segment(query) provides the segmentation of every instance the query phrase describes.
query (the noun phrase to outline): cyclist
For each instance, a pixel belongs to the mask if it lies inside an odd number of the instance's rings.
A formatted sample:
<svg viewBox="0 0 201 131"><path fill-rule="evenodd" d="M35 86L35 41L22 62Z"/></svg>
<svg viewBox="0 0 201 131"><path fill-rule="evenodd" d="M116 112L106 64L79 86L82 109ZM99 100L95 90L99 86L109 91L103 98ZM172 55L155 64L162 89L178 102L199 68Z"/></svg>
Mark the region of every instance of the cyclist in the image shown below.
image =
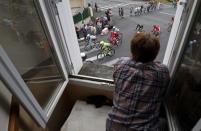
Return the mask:
<svg viewBox="0 0 201 131"><path fill-rule="evenodd" d="M153 26L153 30L152 31L155 36L158 36L160 33L160 25L158 24L154 25Z"/></svg>
<svg viewBox="0 0 201 131"><path fill-rule="evenodd" d="M100 43L101 49L102 51L106 50L111 47L111 44L107 42L101 41Z"/></svg>
<svg viewBox="0 0 201 131"><path fill-rule="evenodd" d="M108 38L109 42L112 44L117 44L119 41L120 37L120 33L118 28L114 27L113 27L111 32Z"/></svg>
<svg viewBox="0 0 201 131"><path fill-rule="evenodd" d="M96 39L96 37L97 36L88 34L86 38L87 42L87 46L88 45L92 46Z"/></svg>
<svg viewBox="0 0 201 131"><path fill-rule="evenodd" d="M142 32L143 28L143 25L138 24L136 25L136 29L138 32Z"/></svg>
<svg viewBox="0 0 201 131"><path fill-rule="evenodd" d="M119 36L119 29L114 26L112 29L110 38L113 39L117 39Z"/></svg>

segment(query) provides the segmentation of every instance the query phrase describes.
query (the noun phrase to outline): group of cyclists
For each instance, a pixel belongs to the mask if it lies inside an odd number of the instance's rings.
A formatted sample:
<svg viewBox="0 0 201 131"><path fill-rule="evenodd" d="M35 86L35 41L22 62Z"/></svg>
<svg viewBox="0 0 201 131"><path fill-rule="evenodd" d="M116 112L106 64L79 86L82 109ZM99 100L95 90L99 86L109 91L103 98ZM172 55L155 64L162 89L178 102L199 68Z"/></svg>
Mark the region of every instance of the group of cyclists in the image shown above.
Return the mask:
<svg viewBox="0 0 201 131"><path fill-rule="evenodd" d="M111 18L110 18L112 15L111 9L109 9L105 11L106 16L97 17L93 23L92 23L96 29L96 33L92 34L93 33L88 33L85 38L85 51L88 51L94 48L98 48L100 50L99 54L101 53L105 55L110 55L114 54L115 51L113 47L118 46L121 44L122 44L122 36L123 36L119 29L114 26L111 25ZM145 10L148 12L157 8L157 4L156 1L152 1L152 3L147 3L143 6L140 6L139 10L141 13L144 9ZM161 28L159 24L154 24L151 31L153 35L159 37L161 32ZM144 29L144 26L140 24L137 24L136 27L137 32L144 32L143 27ZM107 40L97 40L96 34L97 35L104 35L108 36ZM172 25L174 20L173 16L171 22L168 27L168 31L171 30ZM113 53L110 52L112 51Z"/></svg>
<svg viewBox="0 0 201 131"><path fill-rule="evenodd" d="M87 32L87 34L85 38L85 48L84 46L85 51L88 51L94 48L98 48L100 51L100 53L104 53L104 55L110 55L110 56L114 54L114 52L115 52L113 47L118 46L122 43L122 34L118 28L112 25L111 24L111 19L112 13L111 9L107 9L105 12L105 16L97 17L93 23L90 24L95 25L96 29L96 34L91 33L91 31ZM107 40L97 40L97 35L107 36ZM112 51L113 53L110 52Z"/></svg>
<svg viewBox="0 0 201 131"><path fill-rule="evenodd" d="M135 16L144 14L148 13L157 9L159 10L160 8L160 2L158 2L154 0L155 1L151 1L144 4L140 6L133 8L135 7L130 7L130 16L133 16L134 13Z"/></svg>
<svg viewBox="0 0 201 131"><path fill-rule="evenodd" d="M156 24L152 26L152 31L151 29L152 34L156 36L157 37L160 35L161 29L159 24ZM146 31L143 30L144 26L140 24L138 24L137 23L136 28L137 33L144 32Z"/></svg>
<svg viewBox="0 0 201 131"><path fill-rule="evenodd" d="M96 36L94 35L88 34L86 38L86 45L84 46L88 46L92 47L90 49L94 48L95 47L102 49L104 49L107 45L114 46L119 46L122 42L122 33L120 33L120 30L114 26L109 25L107 28L107 32L103 35L108 35L108 39L107 37L108 42L101 41L101 42L98 41ZM104 33L104 28L103 31Z"/></svg>
<svg viewBox="0 0 201 131"><path fill-rule="evenodd" d="M113 26L109 26L108 38L106 39L109 41L103 41L105 40L98 41L96 36L89 34L88 34L86 38L85 49L86 51L90 50L94 48L96 48L100 50L98 54L97 55L97 59L101 59L105 57L106 56L112 56L116 53L115 52L114 46L119 46L122 42L122 35L119 30L119 29ZM85 55L83 58L86 57Z"/></svg>

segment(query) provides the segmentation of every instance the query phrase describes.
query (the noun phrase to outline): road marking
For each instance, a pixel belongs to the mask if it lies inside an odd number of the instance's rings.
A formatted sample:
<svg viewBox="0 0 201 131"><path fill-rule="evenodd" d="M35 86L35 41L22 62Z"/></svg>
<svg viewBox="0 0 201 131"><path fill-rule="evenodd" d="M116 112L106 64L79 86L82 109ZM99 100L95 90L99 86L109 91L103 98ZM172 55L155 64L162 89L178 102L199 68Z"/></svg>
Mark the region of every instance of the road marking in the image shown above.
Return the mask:
<svg viewBox="0 0 201 131"><path fill-rule="evenodd" d="M168 4L161 3L161 5L168 7L174 7L172 5L168 5Z"/></svg>
<svg viewBox="0 0 201 131"><path fill-rule="evenodd" d="M99 51L100 50L96 48L90 49L92 50L86 51L84 49L84 47L79 49L83 50L85 51L80 52L83 53L85 53L87 55L93 52Z"/></svg>
<svg viewBox="0 0 201 131"><path fill-rule="evenodd" d="M93 56L93 57L86 59L86 61L93 61L97 60L97 56Z"/></svg>
<svg viewBox="0 0 201 131"><path fill-rule="evenodd" d="M102 65L111 66L112 66L119 61L120 58L115 58L117 59L114 59L108 62L103 63Z"/></svg>
<svg viewBox="0 0 201 131"><path fill-rule="evenodd" d="M164 12L160 12L158 13L165 14L170 16L174 16L175 14L168 13Z"/></svg>
<svg viewBox="0 0 201 131"><path fill-rule="evenodd" d="M142 2L129 2L131 3L123 4L125 3L117 4L112 6L108 6L100 7L100 10L105 10L114 8L118 7L122 7L127 6L133 4L137 4L135 5L140 4L144 3Z"/></svg>

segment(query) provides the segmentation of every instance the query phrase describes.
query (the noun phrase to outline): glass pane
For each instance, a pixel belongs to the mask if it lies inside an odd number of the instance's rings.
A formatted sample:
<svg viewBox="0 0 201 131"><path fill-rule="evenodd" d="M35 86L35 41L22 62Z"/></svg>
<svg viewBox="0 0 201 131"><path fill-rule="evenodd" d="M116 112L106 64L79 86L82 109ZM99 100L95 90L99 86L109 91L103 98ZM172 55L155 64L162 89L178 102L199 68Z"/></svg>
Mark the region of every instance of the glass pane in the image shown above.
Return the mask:
<svg viewBox="0 0 201 131"><path fill-rule="evenodd" d="M179 69L176 73L176 77L174 86L173 87L171 92L170 101L169 101L172 108L175 112L179 121L181 128L182 131L188 131L192 129L201 117L201 8L199 8L195 22L192 27L190 35L186 44L185 50L180 64L178 69Z"/></svg>
<svg viewBox="0 0 201 131"><path fill-rule="evenodd" d="M113 65L118 61L120 57L131 57L130 48L130 43L132 38L136 32L149 32L155 35L160 38L161 47L158 55L156 60L162 62L165 52L175 15L176 9L176 3L173 4L169 2L169 3L164 4L162 0L144 1L118 0L111 1L97 0L86 0L86 3L80 1L70 0L71 9L73 17L75 29L78 40L80 50L84 65L78 75L83 75L102 78L107 79L112 79ZM109 51L105 51L100 48L100 41L103 41L109 43L113 50ZM153 25L160 25L160 31L154 31ZM114 31L118 35L112 35ZM117 28L112 28L112 26L115 27ZM136 26L139 24L141 26ZM122 11L123 17L121 14ZM119 9L122 8L122 10Z"/></svg>
<svg viewBox="0 0 201 131"><path fill-rule="evenodd" d="M2 46L17 69L39 103L44 109L51 98L54 99L53 95L60 85L64 80L62 75L60 72L60 67L57 66L55 62L54 55L50 47L50 44L45 34L38 14L34 0L0 0L0 32L1 36L0 38L0 42Z"/></svg>

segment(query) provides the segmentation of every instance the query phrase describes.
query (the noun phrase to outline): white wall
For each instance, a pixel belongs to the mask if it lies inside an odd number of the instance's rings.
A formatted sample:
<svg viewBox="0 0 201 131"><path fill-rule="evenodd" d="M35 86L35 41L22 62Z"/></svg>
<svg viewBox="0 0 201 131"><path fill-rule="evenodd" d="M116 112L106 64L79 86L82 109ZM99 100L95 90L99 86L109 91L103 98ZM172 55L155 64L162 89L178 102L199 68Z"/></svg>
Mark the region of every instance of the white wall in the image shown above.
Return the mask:
<svg viewBox="0 0 201 131"><path fill-rule="evenodd" d="M12 97L10 93L7 89L3 84L1 80L0 82L0 102L1 100L0 105L0 131L8 131L9 117L10 113L11 97Z"/></svg>

